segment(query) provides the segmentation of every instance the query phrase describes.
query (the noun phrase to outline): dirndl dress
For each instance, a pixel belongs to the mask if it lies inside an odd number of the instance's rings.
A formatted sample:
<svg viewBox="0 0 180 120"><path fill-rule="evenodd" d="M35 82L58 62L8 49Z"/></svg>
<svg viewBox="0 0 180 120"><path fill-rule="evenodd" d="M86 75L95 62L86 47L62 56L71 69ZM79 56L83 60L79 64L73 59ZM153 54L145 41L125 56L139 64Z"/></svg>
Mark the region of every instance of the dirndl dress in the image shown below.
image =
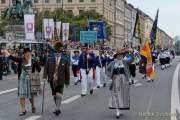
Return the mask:
<svg viewBox="0 0 180 120"><path fill-rule="evenodd" d="M128 110L130 109L130 90L129 83L126 79L124 74L120 74L118 75L114 75L113 78L113 87L111 91L111 95L109 101L109 108L112 109Z"/></svg>
<svg viewBox="0 0 180 120"><path fill-rule="evenodd" d="M28 99L32 97L31 86L30 75L32 68L33 67L29 66L22 65L22 72L19 80L18 81L18 97L23 98L24 98Z"/></svg>

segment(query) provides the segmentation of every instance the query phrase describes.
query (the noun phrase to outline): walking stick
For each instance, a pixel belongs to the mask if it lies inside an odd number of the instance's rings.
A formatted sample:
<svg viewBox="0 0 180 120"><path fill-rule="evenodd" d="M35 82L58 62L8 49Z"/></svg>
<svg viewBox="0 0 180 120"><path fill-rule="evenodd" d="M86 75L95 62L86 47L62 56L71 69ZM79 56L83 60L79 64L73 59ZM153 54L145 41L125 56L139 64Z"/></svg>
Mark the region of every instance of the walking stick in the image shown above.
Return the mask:
<svg viewBox="0 0 180 120"><path fill-rule="evenodd" d="M43 87L43 91L42 104L42 115L44 111L44 95L45 91L44 93L45 87L45 81L44 79Z"/></svg>

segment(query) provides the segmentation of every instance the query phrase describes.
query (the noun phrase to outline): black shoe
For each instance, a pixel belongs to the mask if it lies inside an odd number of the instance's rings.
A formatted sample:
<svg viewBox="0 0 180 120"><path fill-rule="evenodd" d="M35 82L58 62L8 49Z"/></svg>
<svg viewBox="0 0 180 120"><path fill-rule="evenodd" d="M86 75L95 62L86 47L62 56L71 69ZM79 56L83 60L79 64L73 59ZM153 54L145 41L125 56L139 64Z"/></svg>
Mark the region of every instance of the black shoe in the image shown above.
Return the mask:
<svg viewBox="0 0 180 120"><path fill-rule="evenodd" d="M116 115L116 119L119 119L120 117L120 115Z"/></svg>
<svg viewBox="0 0 180 120"><path fill-rule="evenodd" d="M34 106L32 109L32 113L36 113L36 108Z"/></svg>
<svg viewBox="0 0 180 120"><path fill-rule="evenodd" d="M134 84L134 80L132 80L132 84Z"/></svg>
<svg viewBox="0 0 180 120"><path fill-rule="evenodd" d="M57 110L53 112L56 116L59 116L61 114L61 110Z"/></svg>
<svg viewBox="0 0 180 120"><path fill-rule="evenodd" d="M100 88L100 86L97 86L97 88Z"/></svg>
<svg viewBox="0 0 180 120"><path fill-rule="evenodd" d="M90 92L91 96L93 93L93 89L91 89Z"/></svg>
<svg viewBox="0 0 180 120"><path fill-rule="evenodd" d="M106 83L105 84L104 82L103 87L106 87Z"/></svg>
<svg viewBox="0 0 180 120"><path fill-rule="evenodd" d="M77 85L78 83L79 82L75 82L74 85Z"/></svg>
<svg viewBox="0 0 180 120"><path fill-rule="evenodd" d="M85 97L86 95L85 94L81 94L81 97Z"/></svg>
<svg viewBox="0 0 180 120"><path fill-rule="evenodd" d="M26 115L26 110L23 112L19 113L19 116L22 116Z"/></svg>

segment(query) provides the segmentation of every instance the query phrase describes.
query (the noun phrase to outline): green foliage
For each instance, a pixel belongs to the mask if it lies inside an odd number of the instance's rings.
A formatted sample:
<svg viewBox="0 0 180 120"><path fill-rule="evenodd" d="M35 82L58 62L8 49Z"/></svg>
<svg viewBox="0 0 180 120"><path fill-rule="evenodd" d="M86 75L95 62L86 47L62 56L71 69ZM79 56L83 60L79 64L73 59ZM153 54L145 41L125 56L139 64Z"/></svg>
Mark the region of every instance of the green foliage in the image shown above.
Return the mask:
<svg viewBox="0 0 180 120"><path fill-rule="evenodd" d="M3 30L6 25L7 25L7 21L3 20L2 20L0 24L0 36L2 36L4 31L5 30Z"/></svg>

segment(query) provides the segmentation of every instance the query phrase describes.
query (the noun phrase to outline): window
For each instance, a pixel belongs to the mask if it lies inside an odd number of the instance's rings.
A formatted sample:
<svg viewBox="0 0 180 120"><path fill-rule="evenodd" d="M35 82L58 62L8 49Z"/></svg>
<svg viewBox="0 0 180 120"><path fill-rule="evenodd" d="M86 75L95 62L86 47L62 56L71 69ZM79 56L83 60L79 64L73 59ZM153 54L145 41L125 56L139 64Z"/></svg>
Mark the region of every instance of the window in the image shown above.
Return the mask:
<svg viewBox="0 0 180 120"><path fill-rule="evenodd" d="M91 0L91 2L96 2L96 0Z"/></svg>
<svg viewBox="0 0 180 120"><path fill-rule="evenodd" d="M45 3L49 3L49 0L45 0Z"/></svg>
<svg viewBox="0 0 180 120"><path fill-rule="evenodd" d="M1 3L4 4L6 3L6 0L1 0Z"/></svg>
<svg viewBox="0 0 180 120"><path fill-rule="evenodd" d="M3 17L4 13L3 9L1 12L0 10L0 14L1 18Z"/></svg>
<svg viewBox="0 0 180 120"><path fill-rule="evenodd" d="M38 0L34 0L34 3L38 3L39 1Z"/></svg>
<svg viewBox="0 0 180 120"><path fill-rule="evenodd" d="M94 9L91 10L92 12L96 12L96 10Z"/></svg>
<svg viewBox="0 0 180 120"><path fill-rule="evenodd" d="M79 0L79 2L84 2L84 0Z"/></svg>
<svg viewBox="0 0 180 120"><path fill-rule="evenodd" d="M61 0L56 0L56 3L61 3Z"/></svg>
<svg viewBox="0 0 180 120"><path fill-rule="evenodd" d="M85 10L79 10L79 14L82 14L84 11Z"/></svg>
<svg viewBox="0 0 180 120"><path fill-rule="evenodd" d="M73 11L72 10L68 10L69 13L73 14Z"/></svg>
<svg viewBox="0 0 180 120"><path fill-rule="evenodd" d="M73 2L71 1L73 0L68 0L69 3Z"/></svg>

